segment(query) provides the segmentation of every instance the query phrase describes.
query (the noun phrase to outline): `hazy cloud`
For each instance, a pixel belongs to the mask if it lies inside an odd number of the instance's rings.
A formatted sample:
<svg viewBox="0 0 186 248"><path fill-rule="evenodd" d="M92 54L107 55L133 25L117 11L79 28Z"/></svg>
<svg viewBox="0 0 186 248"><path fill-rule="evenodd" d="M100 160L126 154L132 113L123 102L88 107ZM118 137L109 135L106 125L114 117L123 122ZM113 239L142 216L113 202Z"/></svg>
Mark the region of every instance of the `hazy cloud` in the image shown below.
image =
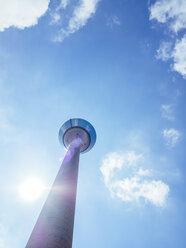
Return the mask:
<svg viewBox="0 0 186 248"><path fill-rule="evenodd" d="M65 9L70 2L70 0L61 0L61 1L58 7L57 6L57 10L61 9Z"/></svg>
<svg viewBox="0 0 186 248"><path fill-rule="evenodd" d="M123 201L128 202L138 201L138 200L142 199L146 202L150 202L156 206L160 206L160 207L164 206L169 192L169 186L163 182L159 180L153 180L151 171L147 169L143 169L139 164L143 162L143 158L142 154L137 154L133 151L122 153L111 153L107 155L105 159L103 159L102 164L100 169L103 176L105 185L109 190L112 196L115 196L119 198ZM130 170L130 175L122 179L119 178L119 175L117 175L117 170Z"/></svg>
<svg viewBox="0 0 186 248"><path fill-rule="evenodd" d="M145 170L141 168L140 168L137 173L139 176L151 176L151 171L147 169Z"/></svg>
<svg viewBox="0 0 186 248"><path fill-rule="evenodd" d="M119 18L115 15L111 16L109 19L108 17L107 24L110 28L113 28L115 26L120 26L121 24L121 22Z"/></svg>
<svg viewBox="0 0 186 248"><path fill-rule="evenodd" d="M163 118L170 120L174 120L174 114L173 116L174 109L173 104L165 104L161 105L161 113Z"/></svg>
<svg viewBox="0 0 186 248"><path fill-rule="evenodd" d="M47 11L50 0L7 0L5 1L1 1L0 6L0 31L4 31L6 28L13 27L24 29L25 27L29 27L34 25L38 23L38 19Z"/></svg>
<svg viewBox="0 0 186 248"><path fill-rule="evenodd" d="M59 23L61 19L61 15L57 12L59 11L54 11L56 12L52 12L50 13L51 19L50 25L51 23L51 25Z"/></svg>
<svg viewBox="0 0 186 248"><path fill-rule="evenodd" d="M164 129L163 131L163 135L165 139L168 146L170 147L174 147L179 141L181 137L181 133L177 130L172 128L170 129Z"/></svg>

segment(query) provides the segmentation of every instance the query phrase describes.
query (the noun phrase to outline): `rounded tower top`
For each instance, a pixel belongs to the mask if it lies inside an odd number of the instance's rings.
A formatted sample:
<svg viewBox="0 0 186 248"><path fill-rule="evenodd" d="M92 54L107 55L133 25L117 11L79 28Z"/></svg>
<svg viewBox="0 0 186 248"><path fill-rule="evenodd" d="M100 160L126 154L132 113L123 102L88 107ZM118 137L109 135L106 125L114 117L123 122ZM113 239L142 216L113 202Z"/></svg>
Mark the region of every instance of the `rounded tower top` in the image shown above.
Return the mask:
<svg viewBox="0 0 186 248"><path fill-rule="evenodd" d="M65 122L61 127L59 131L59 142L65 146L68 150L68 148L72 142L73 141L77 138L80 138L82 141L82 145L79 152L84 153L90 150L94 145L96 141L96 133L94 127L87 121L83 119L78 118L74 118Z"/></svg>

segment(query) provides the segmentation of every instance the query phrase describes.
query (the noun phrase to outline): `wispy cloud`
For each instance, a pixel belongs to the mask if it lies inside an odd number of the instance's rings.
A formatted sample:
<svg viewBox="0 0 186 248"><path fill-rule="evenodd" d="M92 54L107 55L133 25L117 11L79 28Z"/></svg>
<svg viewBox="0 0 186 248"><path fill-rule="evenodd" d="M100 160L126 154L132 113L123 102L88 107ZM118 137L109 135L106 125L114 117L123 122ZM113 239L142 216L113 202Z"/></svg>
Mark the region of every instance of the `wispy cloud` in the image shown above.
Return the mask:
<svg viewBox="0 0 186 248"><path fill-rule="evenodd" d="M84 26L85 26L88 20L94 15L96 11L97 5L100 0L80 0L78 5L76 6L75 7L71 17L70 18L68 22L67 27L64 27L59 30L58 34L55 38L54 41L58 41L59 42L63 41L65 37L69 36L69 35L74 33Z"/></svg>
<svg viewBox="0 0 186 248"><path fill-rule="evenodd" d="M53 11L55 12L50 12L51 19L50 24L53 25L59 23L61 19L61 16L58 11Z"/></svg>
<svg viewBox="0 0 186 248"><path fill-rule="evenodd" d="M70 0L61 0L60 4L58 5L57 10L61 9L65 9L70 2Z"/></svg>
<svg viewBox="0 0 186 248"><path fill-rule="evenodd" d="M163 131L163 135L166 141L167 146L172 147L174 147L179 141L181 137L181 133L177 130L172 128L170 129L164 129Z"/></svg>
<svg viewBox="0 0 186 248"><path fill-rule="evenodd" d="M186 52L185 54L186 46L186 34L183 35L181 39L179 38L172 38L177 36L178 32L183 31L185 32L186 26L186 1L184 0L158 0L149 8L150 12L150 20L156 19L159 23L161 23L165 24L168 29L176 35L170 38L170 40L174 40L175 41L166 42L162 42L161 46L160 47L157 51L156 59L161 59L164 61L171 59L173 62L172 66L171 66L173 70L178 72L179 73L185 78L186 78Z"/></svg>
<svg viewBox="0 0 186 248"><path fill-rule="evenodd" d="M133 151L123 153L111 153L107 155L105 159L103 159L102 164L100 169L104 179L105 184L109 190L112 196L115 196L119 198L123 201L128 202L138 201L142 198L145 202L149 202L159 207L164 207L169 191L169 186L160 180L153 180L152 178L153 176L151 171L147 169L143 169L139 164L143 161L143 154L137 154ZM125 170L129 168L130 175L122 179L118 176L117 171Z"/></svg>
<svg viewBox="0 0 186 248"><path fill-rule="evenodd" d="M120 26L121 24L121 22L118 16L114 15L110 17L109 17L107 21L107 25L112 29L114 26Z"/></svg>
<svg viewBox="0 0 186 248"><path fill-rule="evenodd" d="M175 119L174 114L174 108L173 104L164 104L162 105L161 106L161 112L162 118L168 119L169 120L173 120Z"/></svg>
<svg viewBox="0 0 186 248"><path fill-rule="evenodd" d="M50 23L51 25L58 24L60 23L62 16L64 13L61 11L65 10L70 3L70 0L61 0L55 9L50 10L51 21Z"/></svg>
<svg viewBox="0 0 186 248"><path fill-rule="evenodd" d="M3 31L7 28L11 27L15 27L20 29L24 29L25 27L29 27L34 25L38 23L38 19L47 11L50 0L31 0L33 1L27 0L11 0L7 1L1 1L0 6L0 31Z"/></svg>

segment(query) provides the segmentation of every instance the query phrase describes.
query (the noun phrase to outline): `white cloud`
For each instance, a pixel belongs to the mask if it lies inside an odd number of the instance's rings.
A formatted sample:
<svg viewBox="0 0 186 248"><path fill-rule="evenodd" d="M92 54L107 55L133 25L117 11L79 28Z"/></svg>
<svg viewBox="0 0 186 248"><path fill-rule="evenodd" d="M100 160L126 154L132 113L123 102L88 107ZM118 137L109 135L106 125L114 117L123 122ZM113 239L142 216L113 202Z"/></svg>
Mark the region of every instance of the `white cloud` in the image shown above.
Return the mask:
<svg viewBox="0 0 186 248"><path fill-rule="evenodd" d="M181 137L181 133L177 130L172 128L171 129L167 129L163 130L163 135L166 140L168 146L173 147L177 144Z"/></svg>
<svg viewBox="0 0 186 248"><path fill-rule="evenodd" d="M137 154L133 151L120 154L122 153L109 153L103 161L100 169L102 173L104 180L105 184L109 190L112 196L115 196L126 202L130 202L137 201L141 199L145 199L145 202L150 202L156 206L160 206L160 207L164 206L169 192L169 186L163 182L159 180L151 180L148 178L152 176L151 171L142 169L144 168L139 167L139 163L142 162L143 158L142 154ZM130 168L131 173L131 177L127 177L122 179L119 178L117 174L117 170L121 170L121 169L125 170L126 168Z"/></svg>
<svg viewBox="0 0 186 248"><path fill-rule="evenodd" d="M163 59L161 60L165 61L171 58L172 56L171 52L172 50L172 43L170 42L162 42L159 49L158 48L156 58L159 59Z"/></svg>
<svg viewBox="0 0 186 248"><path fill-rule="evenodd" d="M183 38L181 40L177 40L173 51L172 54L172 58L173 56L174 62L173 69L178 72L185 78L186 78L186 33Z"/></svg>
<svg viewBox="0 0 186 248"><path fill-rule="evenodd" d="M59 34L55 37L54 41L59 41L59 42L63 41L64 38L77 31L87 23L88 19L89 19L95 14L97 5L100 0L80 0L79 3L74 9L72 16L69 20L68 24L66 28L62 28L58 33Z"/></svg>
<svg viewBox="0 0 186 248"><path fill-rule="evenodd" d="M54 9L50 9L51 20L50 24L63 24L63 26L58 32L57 36L54 39L54 41L62 41L64 38L77 31L86 24L89 19L94 15L96 11L97 5L100 0L79 0L75 6L74 1L68 0L60 0L58 6ZM4 31L6 29L10 27L15 27L21 29L35 25L38 23L38 19L42 16L47 12L49 6L50 0L8 0L4 1L0 0L0 31ZM118 21L115 17L114 22L118 24ZM69 7L68 11L64 12L67 7ZM63 23L61 21L63 16Z"/></svg>
<svg viewBox="0 0 186 248"><path fill-rule="evenodd" d="M122 199L123 201L130 202L134 200L138 200L142 198L146 201L148 201L155 205L160 207L164 206L166 197L167 197L169 190L169 189L168 185L167 185L161 181L156 181L152 180L152 181L141 180L141 179L137 177L133 177L131 178L126 178L126 179L114 182L113 186L115 191L116 196Z"/></svg>
<svg viewBox="0 0 186 248"><path fill-rule="evenodd" d="M157 51L156 59L161 59L164 61L169 60L167 59L172 59L173 61L172 69L175 71L176 71L181 74L185 79L186 77L186 38L186 34L181 38L183 39L179 40L177 38L175 45L173 49L172 48L172 43L170 42L162 42L161 46L160 47Z"/></svg>
<svg viewBox="0 0 186 248"><path fill-rule="evenodd" d="M168 23L169 28L173 31L176 32L180 31L181 29L185 29L186 27L186 1L184 0L157 0L150 8L150 20L155 19L159 22L162 23Z"/></svg>
<svg viewBox="0 0 186 248"><path fill-rule="evenodd" d="M186 78L186 38L186 34L181 38L183 39L179 40L177 38L175 45L173 49L172 48L172 43L170 42L163 42L157 52L156 58L159 59L163 59L161 60L165 61L169 59L172 59L174 63L173 64L172 68L173 70L178 72L179 73L185 78Z"/></svg>
<svg viewBox="0 0 186 248"><path fill-rule="evenodd" d="M173 104L165 104L161 106L161 109L162 117L169 120L174 120L173 110L174 110Z"/></svg>
<svg viewBox="0 0 186 248"><path fill-rule="evenodd" d="M162 23L166 24L169 28L171 30L177 35L177 34L180 30L185 32L186 26L186 1L184 0L157 0L150 8L150 20L155 19L160 23ZM180 39L175 38L175 42L174 49L172 43L173 42L162 42L161 46L160 47L157 51L157 53L156 58L165 61L172 58L173 62L172 69L177 72L181 74L185 79L186 77L186 34Z"/></svg>
<svg viewBox="0 0 186 248"><path fill-rule="evenodd" d="M4 31L7 28L12 27L12 26L17 28L24 29L25 27L29 27L34 25L38 23L38 19L47 11L50 0L7 0L5 1L1 0L0 3L0 31Z"/></svg>
<svg viewBox="0 0 186 248"><path fill-rule="evenodd" d="M103 161L103 163L101 167L101 171L104 176L104 179L106 184L110 182L114 176L114 173L115 169L120 169L124 166L122 165L125 164L128 166L131 166L136 164L142 157L141 153L140 155L135 154L133 151L131 151L125 154L120 154L116 152L109 154Z"/></svg>

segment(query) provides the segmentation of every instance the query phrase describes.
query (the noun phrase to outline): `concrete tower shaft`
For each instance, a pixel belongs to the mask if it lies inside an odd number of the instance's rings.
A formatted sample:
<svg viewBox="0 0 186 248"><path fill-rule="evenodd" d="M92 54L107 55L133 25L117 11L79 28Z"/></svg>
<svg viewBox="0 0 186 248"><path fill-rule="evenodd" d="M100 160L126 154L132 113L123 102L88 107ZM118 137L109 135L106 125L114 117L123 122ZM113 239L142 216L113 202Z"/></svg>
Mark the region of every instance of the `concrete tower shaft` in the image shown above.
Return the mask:
<svg viewBox="0 0 186 248"><path fill-rule="evenodd" d="M73 231L74 221L75 207L76 197L77 183L78 171L79 157L81 144L81 140L77 138L76 142L72 143L66 155L59 171L53 185L48 197L45 203L38 219L28 242L25 248L71 248L72 246Z"/></svg>

